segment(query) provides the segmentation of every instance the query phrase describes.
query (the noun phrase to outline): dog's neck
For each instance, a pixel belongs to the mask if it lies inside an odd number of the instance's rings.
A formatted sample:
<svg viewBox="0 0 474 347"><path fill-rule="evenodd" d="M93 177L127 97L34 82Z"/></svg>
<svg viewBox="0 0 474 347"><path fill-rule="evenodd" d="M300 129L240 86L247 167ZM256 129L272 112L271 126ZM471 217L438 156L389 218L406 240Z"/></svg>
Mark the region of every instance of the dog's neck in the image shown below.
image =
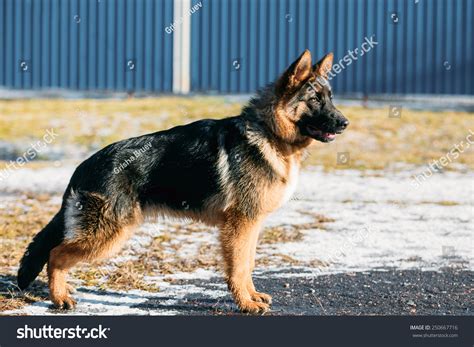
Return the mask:
<svg viewBox="0 0 474 347"><path fill-rule="evenodd" d="M250 100L249 104L244 107L242 111L241 116L251 123L255 129L264 132L266 138L270 141L272 146L284 157L289 157L295 155L300 157L305 148L312 144L315 141L309 137L303 136L299 134L295 124L284 114L284 110L279 106L279 102L273 91L272 85L270 85L257 93L257 96Z"/></svg>

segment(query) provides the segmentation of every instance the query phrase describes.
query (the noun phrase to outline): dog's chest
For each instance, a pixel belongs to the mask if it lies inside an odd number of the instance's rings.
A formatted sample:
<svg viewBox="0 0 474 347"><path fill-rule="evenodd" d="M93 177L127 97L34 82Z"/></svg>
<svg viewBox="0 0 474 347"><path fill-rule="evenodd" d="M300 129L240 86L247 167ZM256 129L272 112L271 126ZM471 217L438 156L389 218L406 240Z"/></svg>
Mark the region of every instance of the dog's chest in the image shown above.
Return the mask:
<svg viewBox="0 0 474 347"><path fill-rule="evenodd" d="M289 201L293 195L296 190L298 182L299 174L299 166L298 164L293 162L290 166L289 171L289 173L283 191L283 195L281 201L281 205L282 205Z"/></svg>

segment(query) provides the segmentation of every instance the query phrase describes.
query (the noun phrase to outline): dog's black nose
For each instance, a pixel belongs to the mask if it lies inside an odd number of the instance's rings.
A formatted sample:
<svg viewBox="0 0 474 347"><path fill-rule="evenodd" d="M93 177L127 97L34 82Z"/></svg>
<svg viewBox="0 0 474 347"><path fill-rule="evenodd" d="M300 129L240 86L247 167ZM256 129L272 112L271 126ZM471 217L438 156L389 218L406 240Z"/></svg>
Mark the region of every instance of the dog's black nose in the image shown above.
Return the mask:
<svg viewBox="0 0 474 347"><path fill-rule="evenodd" d="M349 121L346 119L339 119L337 122L339 127L343 129L344 129L349 125Z"/></svg>

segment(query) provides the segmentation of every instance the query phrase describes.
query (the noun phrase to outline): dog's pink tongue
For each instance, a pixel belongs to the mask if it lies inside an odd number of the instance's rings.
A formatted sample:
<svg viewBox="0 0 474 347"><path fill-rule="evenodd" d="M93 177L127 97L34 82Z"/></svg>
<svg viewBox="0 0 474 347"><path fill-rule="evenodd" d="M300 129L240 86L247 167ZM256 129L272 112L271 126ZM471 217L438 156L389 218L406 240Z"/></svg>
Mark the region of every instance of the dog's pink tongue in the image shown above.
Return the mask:
<svg viewBox="0 0 474 347"><path fill-rule="evenodd" d="M335 138L336 134L332 133L325 133L324 136L329 139L331 139L331 140Z"/></svg>

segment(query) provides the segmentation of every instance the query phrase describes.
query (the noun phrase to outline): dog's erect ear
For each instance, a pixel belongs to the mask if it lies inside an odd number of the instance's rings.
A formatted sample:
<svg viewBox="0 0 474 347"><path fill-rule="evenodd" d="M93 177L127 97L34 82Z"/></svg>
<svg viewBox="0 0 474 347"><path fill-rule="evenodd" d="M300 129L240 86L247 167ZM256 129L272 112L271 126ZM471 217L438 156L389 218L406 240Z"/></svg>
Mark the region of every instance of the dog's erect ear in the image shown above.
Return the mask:
<svg viewBox="0 0 474 347"><path fill-rule="evenodd" d="M291 65L283 74L277 81L275 85L277 94L280 95L289 94L295 91L305 83L307 79L311 76L312 69L311 68L311 54L309 50L305 50Z"/></svg>
<svg viewBox="0 0 474 347"><path fill-rule="evenodd" d="M326 79L328 74L332 67L333 61L333 53L331 52L327 54L319 61L313 66L313 72L314 72L316 76L320 76Z"/></svg>

